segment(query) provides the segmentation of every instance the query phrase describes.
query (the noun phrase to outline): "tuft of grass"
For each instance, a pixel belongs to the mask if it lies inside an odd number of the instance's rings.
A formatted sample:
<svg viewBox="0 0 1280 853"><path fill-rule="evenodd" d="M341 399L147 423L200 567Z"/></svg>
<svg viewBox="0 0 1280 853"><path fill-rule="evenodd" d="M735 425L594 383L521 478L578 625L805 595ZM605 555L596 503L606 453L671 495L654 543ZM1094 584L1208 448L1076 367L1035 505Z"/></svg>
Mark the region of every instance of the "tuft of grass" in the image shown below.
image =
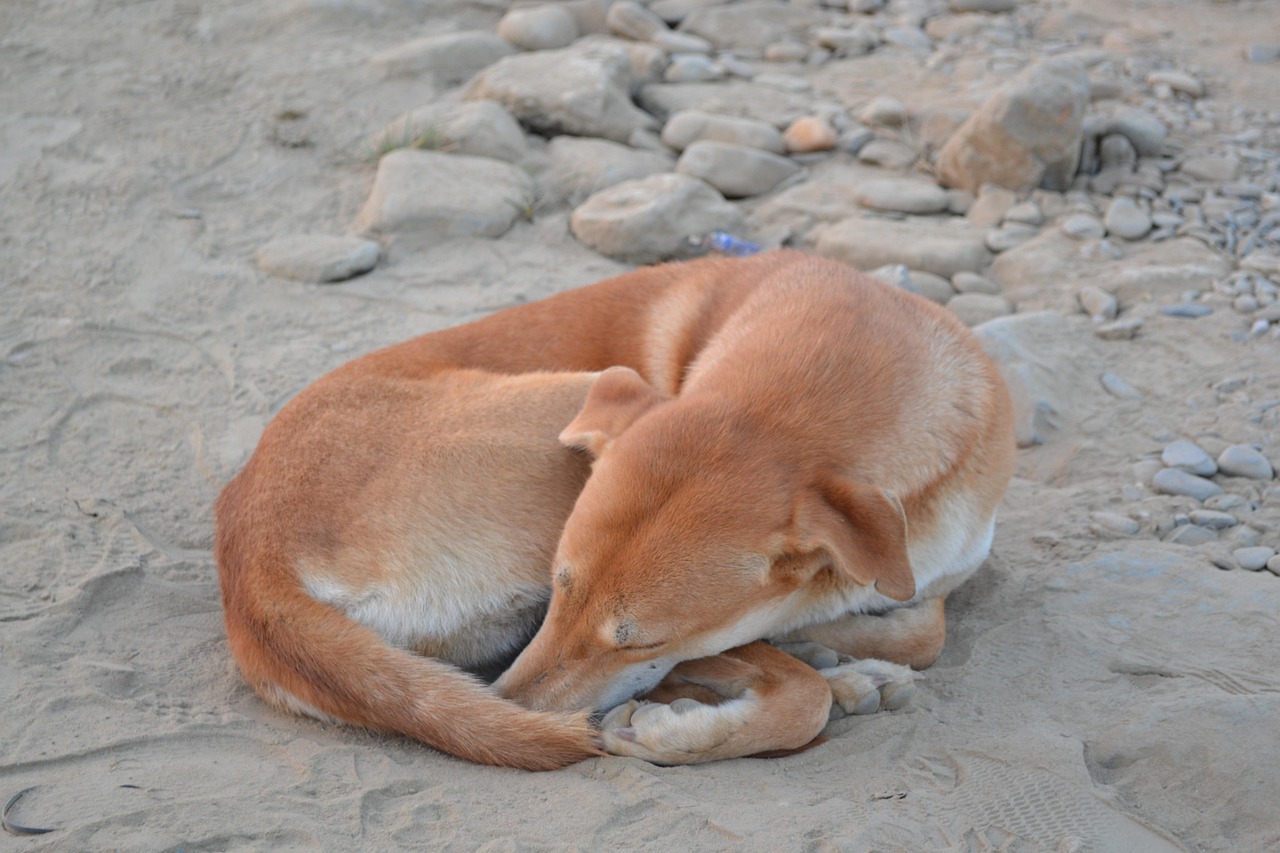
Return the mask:
<svg viewBox="0 0 1280 853"><path fill-rule="evenodd" d="M372 146L366 159L376 162L392 151L406 149L448 151L457 146L436 126L417 128L407 124L399 134L386 133L381 135Z"/></svg>

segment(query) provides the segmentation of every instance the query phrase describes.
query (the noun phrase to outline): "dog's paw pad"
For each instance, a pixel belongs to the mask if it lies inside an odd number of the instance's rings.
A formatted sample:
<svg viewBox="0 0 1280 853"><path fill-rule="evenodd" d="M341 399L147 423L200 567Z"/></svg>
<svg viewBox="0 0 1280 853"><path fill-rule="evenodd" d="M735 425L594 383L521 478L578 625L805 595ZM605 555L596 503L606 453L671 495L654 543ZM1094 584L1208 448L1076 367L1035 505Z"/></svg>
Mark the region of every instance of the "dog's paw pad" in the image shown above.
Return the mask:
<svg viewBox="0 0 1280 853"><path fill-rule="evenodd" d="M897 710L905 706L916 692L915 681L924 677L908 667L876 659L864 659L821 671L830 686L833 697L832 720L846 715L875 713L880 710Z"/></svg>
<svg viewBox="0 0 1280 853"><path fill-rule="evenodd" d="M719 705L707 705L688 698L680 698L670 704L638 702L634 700L611 710L601 722L601 735L606 751L616 755L640 758L658 764L674 765L695 763L721 757L714 751L732 737L745 723L745 708L737 700Z"/></svg>
<svg viewBox="0 0 1280 853"><path fill-rule="evenodd" d="M854 659L818 643L810 641L800 641L798 642L783 642L775 643L775 647L791 656L796 658L818 670L833 668L842 664L850 662Z"/></svg>

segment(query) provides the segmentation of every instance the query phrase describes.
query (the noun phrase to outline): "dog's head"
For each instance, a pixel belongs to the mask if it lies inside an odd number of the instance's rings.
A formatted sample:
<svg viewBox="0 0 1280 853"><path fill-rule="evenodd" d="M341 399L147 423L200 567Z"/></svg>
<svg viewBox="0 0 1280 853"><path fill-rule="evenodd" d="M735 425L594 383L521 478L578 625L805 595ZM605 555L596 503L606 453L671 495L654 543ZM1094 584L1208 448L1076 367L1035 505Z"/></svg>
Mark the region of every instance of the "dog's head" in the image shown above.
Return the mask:
<svg viewBox="0 0 1280 853"><path fill-rule="evenodd" d="M632 370L612 367L595 382L578 417L561 433L561 443L594 456L593 471L567 522L554 559L552 600L543 626L496 686L503 694L535 709L607 708L654 686L678 662L719 653L794 625L797 615L811 610L816 597L839 597L833 590L874 584L881 594L903 601L915 594L906 548L906 521L900 505L884 491L815 468L782 438L759 426L742 407L701 394L696 402L664 397Z"/></svg>

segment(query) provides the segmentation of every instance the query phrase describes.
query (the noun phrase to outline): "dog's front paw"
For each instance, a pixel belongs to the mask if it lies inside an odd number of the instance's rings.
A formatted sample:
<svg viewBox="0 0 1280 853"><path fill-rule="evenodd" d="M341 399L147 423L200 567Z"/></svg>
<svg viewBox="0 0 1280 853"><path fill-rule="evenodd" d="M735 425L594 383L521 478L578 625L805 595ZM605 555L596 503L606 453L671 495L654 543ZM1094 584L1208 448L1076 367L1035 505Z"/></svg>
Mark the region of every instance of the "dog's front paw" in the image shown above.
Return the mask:
<svg viewBox="0 0 1280 853"><path fill-rule="evenodd" d="M867 658L820 670L830 686L834 701L831 710L832 720L851 714L868 714L883 710L897 710L906 705L916 692L915 682L925 676L908 667L886 661Z"/></svg>
<svg viewBox="0 0 1280 853"><path fill-rule="evenodd" d="M750 712L750 700L743 698L731 700L718 705L707 705L688 698L680 698L670 704L650 703L632 700L611 710L601 722L602 740L607 751L616 755L640 758L655 764L670 765L690 764L727 757L723 749L747 723Z"/></svg>

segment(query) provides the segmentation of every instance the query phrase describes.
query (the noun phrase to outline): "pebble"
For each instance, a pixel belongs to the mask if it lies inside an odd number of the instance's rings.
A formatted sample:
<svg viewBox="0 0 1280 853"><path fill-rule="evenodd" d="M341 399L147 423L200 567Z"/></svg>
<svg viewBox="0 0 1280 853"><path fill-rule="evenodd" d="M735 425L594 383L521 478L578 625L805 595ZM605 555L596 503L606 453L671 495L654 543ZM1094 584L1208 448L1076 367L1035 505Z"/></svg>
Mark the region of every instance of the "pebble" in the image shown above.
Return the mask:
<svg viewBox="0 0 1280 853"><path fill-rule="evenodd" d="M1143 319L1135 317L1130 317L1095 326L1095 335L1104 340L1128 340L1134 338L1143 326Z"/></svg>
<svg viewBox="0 0 1280 853"><path fill-rule="evenodd" d="M971 223L979 227L988 227L1000 224L1017 201L1017 195L1012 191L996 184L986 183L979 190L973 203L965 214Z"/></svg>
<svg viewBox="0 0 1280 853"><path fill-rule="evenodd" d="M571 231L582 242L604 255L631 263L648 263L689 256L695 253L698 238L717 230L739 235L745 228L745 219L740 210L709 185L697 178L675 173L666 173L621 183L596 193L574 211L570 220Z"/></svg>
<svg viewBox="0 0 1280 853"><path fill-rule="evenodd" d="M959 13L974 12L999 13L1013 11L1016 7L1016 0L948 0L948 6L952 12Z"/></svg>
<svg viewBox="0 0 1280 853"><path fill-rule="evenodd" d="M871 99L858 115L858 119L865 124L894 128L902 126L905 122L908 114L907 107L899 100L891 96L879 95Z"/></svg>
<svg viewBox="0 0 1280 853"><path fill-rule="evenodd" d="M1085 285L1077 294L1078 302L1087 314L1097 322L1114 320L1118 314L1119 304L1115 296L1103 289L1095 285Z"/></svg>
<svg viewBox="0 0 1280 853"><path fill-rule="evenodd" d="M955 290L946 278L927 272L919 270L908 271L907 279L903 286L907 290L922 296L941 305L947 305L956 294Z"/></svg>
<svg viewBox="0 0 1280 853"><path fill-rule="evenodd" d="M1161 459L1165 466L1201 476L1211 476L1217 472L1218 468L1212 457L1202 448L1194 442L1187 439L1179 439L1167 445L1162 452Z"/></svg>
<svg viewBox="0 0 1280 853"><path fill-rule="evenodd" d="M1238 158L1232 155L1206 156L1194 157L1184 160L1180 167L1182 173L1196 179L1213 182L1223 182L1235 180L1240 168L1240 162Z"/></svg>
<svg viewBox="0 0 1280 853"><path fill-rule="evenodd" d="M722 115L695 110L682 110L671 115L662 129L661 138L663 143L680 152L697 141L715 141L745 146L779 154L786 150L782 134L772 125L760 120Z"/></svg>
<svg viewBox="0 0 1280 853"><path fill-rule="evenodd" d="M872 52L880 43L880 38L876 31L868 27L860 26L854 28L822 27L811 30L811 36L820 47L826 48L843 57L853 57L862 56Z"/></svg>
<svg viewBox="0 0 1280 853"><path fill-rule="evenodd" d="M1194 547L1218 541L1217 532L1192 524L1184 524L1177 527L1163 540L1172 544Z"/></svg>
<svg viewBox="0 0 1280 853"><path fill-rule="evenodd" d="M708 56L701 54L681 54L673 57L663 73L663 81L670 83L712 82L725 79L726 73L722 65Z"/></svg>
<svg viewBox="0 0 1280 853"><path fill-rule="evenodd" d="M1076 213L1065 217L1059 224L1060 231L1075 240L1089 240L1100 239L1105 236L1106 230L1102 220L1093 215L1082 213Z"/></svg>
<svg viewBox="0 0 1280 853"><path fill-rule="evenodd" d="M459 104L446 102L432 103L403 114L387 125L371 142L373 150L383 152L403 147L444 150L449 153L485 157L514 162L523 157L526 151L525 135L516 119L501 105L491 101L477 101Z"/></svg>
<svg viewBox="0 0 1280 853"><path fill-rule="evenodd" d="M951 283L956 292L963 293L983 293L993 295L999 295L1004 291L999 283L977 273L966 271L959 271L952 276Z"/></svg>
<svg viewBox="0 0 1280 853"><path fill-rule="evenodd" d="M518 48L531 51L564 48L573 42L580 34L577 22L572 13L562 5L550 3L540 5L514 8L507 12L497 24L497 35Z"/></svg>
<svg viewBox="0 0 1280 853"><path fill-rule="evenodd" d="M1147 75L1147 83L1153 86L1164 85L1175 91L1186 94L1194 99L1200 98L1204 93L1203 84L1195 77L1184 72L1173 70L1153 71Z"/></svg>
<svg viewBox="0 0 1280 853"><path fill-rule="evenodd" d="M1232 551L1232 556L1241 569L1252 571L1258 571L1268 566L1269 562L1276 554L1276 550L1268 546L1257 546L1253 547L1241 548Z"/></svg>
<svg viewBox="0 0 1280 853"><path fill-rule="evenodd" d="M710 42L700 37L685 33L663 29L651 37L650 42L666 54L710 54L714 49Z"/></svg>
<svg viewBox="0 0 1280 853"><path fill-rule="evenodd" d="M934 184L909 178L885 178L865 181L854 188L854 197L860 205L874 209L916 214L938 213L947 210L949 200L946 191Z"/></svg>
<svg viewBox="0 0 1280 853"><path fill-rule="evenodd" d="M1100 170L1104 172L1113 169L1124 169L1131 170L1136 166L1138 158L1137 150L1130 139L1122 133L1109 133L1100 140L1098 152Z"/></svg>
<svg viewBox="0 0 1280 853"><path fill-rule="evenodd" d="M878 218L852 217L815 229L815 247L818 254L843 260L860 269L872 269L888 264L903 264L914 270L921 270L948 277L960 271L976 271L985 267L992 257L983 244L981 232L947 226L930 221L901 222Z"/></svg>
<svg viewBox="0 0 1280 853"><path fill-rule="evenodd" d="M955 295L946 305L966 326L974 327L993 319L1013 314L1013 305L1002 296L973 292Z"/></svg>
<svg viewBox="0 0 1280 853"><path fill-rule="evenodd" d="M1142 399L1144 395L1122 378L1113 373L1108 372L1101 375L1100 382L1104 389L1115 398L1125 400L1135 400Z"/></svg>
<svg viewBox="0 0 1280 853"><path fill-rule="evenodd" d="M767 46L763 55L767 61L780 63L805 61L809 54L809 48L800 42L792 41L783 41Z"/></svg>
<svg viewBox="0 0 1280 853"><path fill-rule="evenodd" d="M882 33L882 38L885 43L915 50L931 51L933 47L932 41L926 33L918 27L909 27L897 26L886 28Z"/></svg>
<svg viewBox="0 0 1280 853"><path fill-rule="evenodd" d="M1250 445L1238 444L1226 448L1218 458L1217 467L1223 475L1243 477L1258 480L1269 480L1273 478L1274 472L1271 462L1261 453Z"/></svg>
<svg viewBox="0 0 1280 853"><path fill-rule="evenodd" d="M1035 202L1028 200L1014 205L1008 209L1004 216L1004 223L1018 223L1038 227L1044 223L1044 215L1040 208Z"/></svg>
<svg viewBox="0 0 1280 853"><path fill-rule="evenodd" d="M814 116L805 116L797 119L791 123L783 134L783 143L789 153L810 153L829 150L835 147L838 138L835 129L825 119Z"/></svg>
<svg viewBox="0 0 1280 853"><path fill-rule="evenodd" d="M538 177L543 189L543 201L564 201L573 206L578 205L592 194L607 187L629 180L635 180L654 174L671 171L676 158L664 148L659 151L642 150L603 139L560 135L550 140L546 147L549 163L548 169Z"/></svg>
<svg viewBox="0 0 1280 853"><path fill-rule="evenodd" d="M1103 223L1108 233L1124 239L1135 240L1144 236L1151 230L1152 222L1149 214L1136 204L1134 200L1122 196L1111 199L1104 217Z"/></svg>
<svg viewBox="0 0 1280 853"><path fill-rule="evenodd" d="M1266 568L1273 574L1280 576L1280 555L1269 558L1266 564Z"/></svg>
<svg viewBox="0 0 1280 853"><path fill-rule="evenodd" d="M1189 513L1190 523L1203 527L1216 530L1231 528L1239 524L1239 520L1230 513L1207 509L1195 509Z"/></svg>
<svg viewBox="0 0 1280 853"><path fill-rule="evenodd" d="M1138 534L1142 526L1132 518L1114 513L1098 511L1090 514L1090 531L1096 535L1107 535L1130 536Z"/></svg>
<svg viewBox="0 0 1280 853"><path fill-rule="evenodd" d="M454 237L498 237L507 231L535 200L534 183L523 170L511 164L490 158L401 148L384 156L380 160L371 191L355 223L356 232L400 233L406 236L439 239Z"/></svg>
<svg viewBox="0 0 1280 853"><path fill-rule="evenodd" d="M917 158L916 152L906 145L898 141L880 138L873 138L858 151L857 157L860 163L889 169L902 170L911 166Z"/></svg>
<svg viewBox="0 0 1280 853"><path fill-rule="evenodd" d="M1268 43L1251 43L1246 48L1244 52L1247 61L1255 63L1266 63L1273 62L1280 58L1280 44Z"/></svg>
<svg viewBox="0 0 1280 853"><path fill-rule="evenodd" d="M257 251L255 258L259 267L270 274L301 281L325 283L343 281L362 274L374 268L381 257L381 248L378 243L355 237L305 234L287 236L274 239Z"/></svg>
<svg viewBox="0 0 1280 853"><path fill-rule="evenodd" d="M1000 253L1014 248L1025 243L1038 235L1039 229L1035 227L1017 223L1007 223L999 228L989 230L985 237L985 244L993 253Z"/></svg>
<svg viewBox="0 0 1280 853"><path fill-rule="evenodd" d="M715 141L699 141L687 146L677 162L674 171L704 180L728 198L739 198L757 195L770 191L800 171L801 167L793 160L756 148Z"/></svg>
<svg viewBox="0 0 1280 853"><path fill-rule="evenodd" d="M1156 473L1152 480L1152 484L1156 491L1166 494L1191 497L1202 502L1206 499L1222 493L1221 487L1211 481L1175 468L1167 468Z"/></svg>
<svg viewBox="0 0 1280 853"><path fill-rule="evenodd" d="M1122 134L1130 141L1139 156L1158 156L1162 153L1165 141L1168 135L1168 128L1159 118L1142 109L1125 105L1115 105L1090 117L1085 126L1085 134L1101 137L1114 133Z"/></svg>
<svg viewBox="0 0 1280 853"><path fill-rule="evenodd" d="M631 0L618 0L610 5L605 20L606 26L613 34L638 41L650 41L661 32L668 31L668 26L662 18L642 5Z"/></svg>
<svg viewBox="0 0 1280 853"><path fill-rule="evenodd" d="M1160 309L1162 314L1175 317L1190 319L1194 319L1206 316L1213 313L1212 307L1203 303L1193 302L1185 302L1174 305L1165 306Z"/></svg>

